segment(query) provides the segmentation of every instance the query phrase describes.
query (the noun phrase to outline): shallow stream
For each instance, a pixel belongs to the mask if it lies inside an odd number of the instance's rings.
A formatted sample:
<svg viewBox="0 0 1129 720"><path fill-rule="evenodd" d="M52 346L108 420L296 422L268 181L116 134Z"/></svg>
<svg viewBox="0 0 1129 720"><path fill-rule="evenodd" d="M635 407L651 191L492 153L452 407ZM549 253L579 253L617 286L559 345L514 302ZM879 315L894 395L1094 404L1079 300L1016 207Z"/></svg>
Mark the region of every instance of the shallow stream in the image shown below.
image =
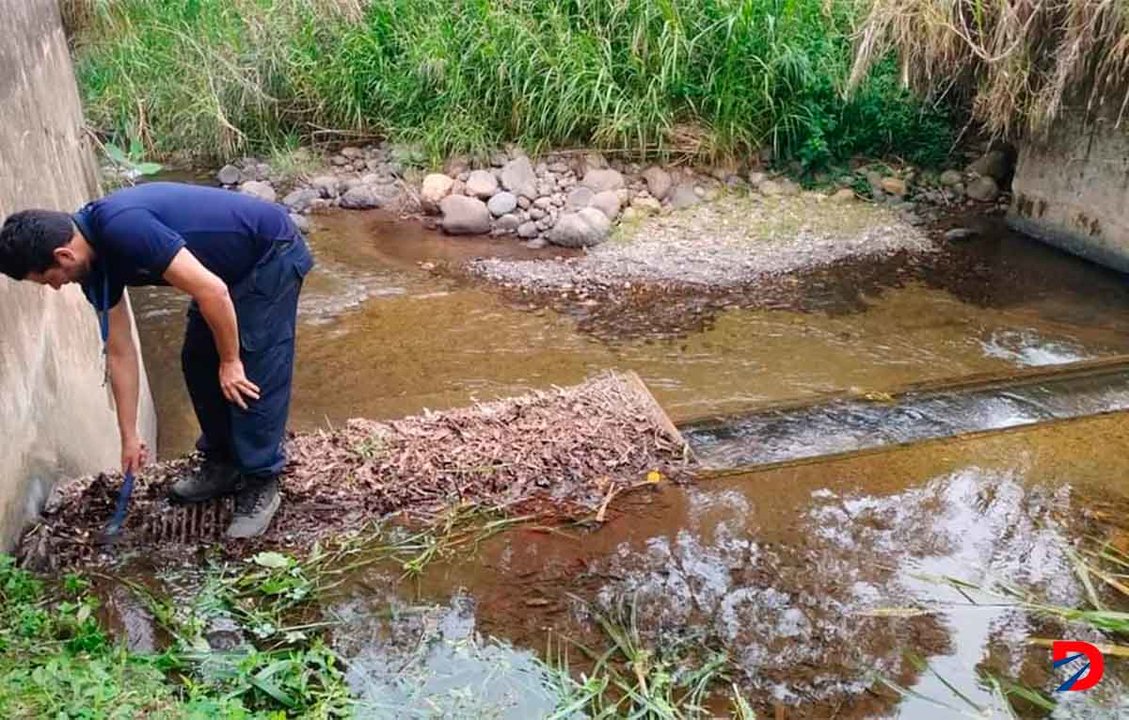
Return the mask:
<svg viewBox="0 0 1129 720"><path fill-rule="evenodd" d="M896 443L931 438L928 442L702 480L690 488L664 486L619 500L601 529L562 535L517 529L483 543L472 557L432 566L410 587L386 567L357 573L328 609L343 625L334 637L351 664L350 679L374 717L537 717L554 707L535 656L560 637L599 645L593 612L634 612L639 633L666 648L707 647L728 653L741 672L734 679L769 717L947 717L992 705L985 672L1051 689L1050 652L1027 644L1028 636L1057 637L1066 630L1011 606L986 591L956 591L946 576L987 587L1004 582L1051 601L1076 605L1084 600L1067 550L1085 535L1129 544L1129 416L1119 411L1129 391L1123 378L1078 389L1082 411L1043 417L1025 396L972 423L977 431L1017 425L1012 411L1030 413L1031 426L950 440L975 407L941 403L956 430L916 435L905 414L876 412L837 426L825 414L792 424L773 447L763 426L748 423L730 436L724 465L756 463L859 449L856 436L886 433ZM292 426L307 430L358 416L388 418L574 382L609 367L637 370L677 424L698 423L776 403L850 396L883 398L910 385L1129 354L1129 288L1122 277L1011 234L994 221L981 220L981 235L928 257L839 267L807 276L777 302L744 302L740 294L708 299L659 297L616 313L592 299L544 302L481 286L456 272L461 260L494 254L553 257L556 250L527 251L511 241L448 239L373 212L318 216L310 239L319 263L303 294ZM178 369L184 302L166 289L133 294L149 378L159 409L162 456L189 451L197 430ZM1060 717L1128 713L1120 672L1112 672L1095 692L1059 703ZM907 689L901 696L879 677Z"/></svg>

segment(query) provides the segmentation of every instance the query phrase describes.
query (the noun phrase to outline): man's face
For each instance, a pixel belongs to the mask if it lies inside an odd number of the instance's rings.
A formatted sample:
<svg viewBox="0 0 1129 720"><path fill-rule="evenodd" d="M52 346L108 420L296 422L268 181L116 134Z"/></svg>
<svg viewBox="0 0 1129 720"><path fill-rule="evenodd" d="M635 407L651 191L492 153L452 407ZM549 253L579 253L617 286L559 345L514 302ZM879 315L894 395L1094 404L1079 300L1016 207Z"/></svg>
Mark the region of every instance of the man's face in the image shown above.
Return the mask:
<svg viewBox="0 0 1129 720"><path fill-rule="evenodd" d="M26 276L27 280L51 287L56 290L67 284L81 281L89 272L89 261L79 257L71 247L63 246L54 251L54 265L42 272L31 272Z"/></svg>

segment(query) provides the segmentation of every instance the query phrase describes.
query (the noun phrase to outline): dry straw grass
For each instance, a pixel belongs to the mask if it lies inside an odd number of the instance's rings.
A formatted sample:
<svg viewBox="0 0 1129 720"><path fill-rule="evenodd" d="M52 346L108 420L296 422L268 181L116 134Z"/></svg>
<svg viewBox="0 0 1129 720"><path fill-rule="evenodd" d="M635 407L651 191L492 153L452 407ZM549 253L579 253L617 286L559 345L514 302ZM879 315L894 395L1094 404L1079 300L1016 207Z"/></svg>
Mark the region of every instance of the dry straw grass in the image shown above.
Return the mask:
<svg viewBox="0 0 1129 720"><path fill-rule="evenodd" d="M971 96L973 114L992 131L1007 137L1044 135L1067 104L1085 109L1088 114L1114 118L1119 126L1129 103L1129 4L1126 0L873 0L860 35L850 86L859 84L875 61L892 48L900 54L904 80L927 92L968 92Z"/></svg>

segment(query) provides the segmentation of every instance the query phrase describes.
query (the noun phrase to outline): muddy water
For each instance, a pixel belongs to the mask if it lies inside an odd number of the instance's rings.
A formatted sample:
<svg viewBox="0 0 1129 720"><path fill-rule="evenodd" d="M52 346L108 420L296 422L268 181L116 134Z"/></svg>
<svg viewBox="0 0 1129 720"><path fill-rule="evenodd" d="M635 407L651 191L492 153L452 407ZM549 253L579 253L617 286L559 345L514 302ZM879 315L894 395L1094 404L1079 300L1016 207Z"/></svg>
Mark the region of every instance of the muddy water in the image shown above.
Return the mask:
<svg viewBox="0 0 1129 720"><path fill-rule="evenodd" d="M626 618L630 607L643 640L676 656L679 646L723 650L734 662L746 694L768 717L927 718L1007 716L981 675L1008 678L1050 691L1050 650L1027 644L1030 637L1097 639L1092 632L1036 617L988 589L1001 584L1027 591L1043 601L1074 606L1084 601L1068 552L1083 535L1125 543L1129 538L1129 457L1129 416L1119 414L946 443L926 444L873 455L705 481L692 488L668 487L630 499L597 531L562 535L520 529L488 541L475 557L429 568L416 587L395 589L394 571L370 571L332 608L344 625L340 647L353 659L352 682L375 697L394 698L405 718L426 707L412 688L429 687L428 698L442 708L460 701L490 717L531 717L552 700L537 688L537 668L528 663L529 649L541 650L550 636L603 648L592 612ZM1128 707L1123 668L1112 662L1102 685L1084 697L1064 696L1055 717L1116 717ZM943 581L948 576L983 587L958 590ZM883 680L915 693L901 699ZM390 602L395 620L384 620ZM411 668L402 677L391 668Z"/></svg>
<svg viewBox="0 0 1129 720"><path fill-rule="evenodd" d="M1065 549L1085 534L1126 539L1129 419L1118 414L707 481L690 488L664 487L617 502L604 528L567 536L519 530L482 545L476 557L433 567L411 588L395 583L395 570L361 573L330 609L344 624L335 641L350 660L350 680L373 717L539 717L557 703L537 658L551 636L602 646L592 612L615 614L633 606L641 635L670 652L702 646L728 653L739 669L738 683L768 717L951 717L972 710L946 683L980 707L1000 707L979 677L984 671L1049 689L1049 652L1026 645L1028 636L1094 638L1021 612L992 594L954 590L936 577L948 575L986 586L1004 581L1060 603L1078 603L1082 597ZM310 239L320 262L303 298L292 425L308 429L359 415L385 418L579 380L596 369L637 369L676 421L736 411L759 403L899 388L910 383L1129 353L1129 294L1122 278L989 226L980 238L919 262L889 269L845 268L813 277L788 303L742 308L739 297L708 304L681 300L622 315L583 301L541 307L432 271L477 255L527 253L508 241L445 240L370 212L320 217ZM188 450L196 430L177 365L184 302L162 289L138 297L139 327L162 426L161 453ZM1110 707L1125 686L1114 671L1095 693L1063 699L1059 717L1098 717L1093 703ZM900 699L879 677L917 693Z"/></svg>
<svg viewBox="0 0 1129 720"><path fill-rule="evenodd" d="M876 273L849 268L816 276L777 309L741 309L739 297L713 305L687 300L661 299L632 313L609 312L592 300L569 304L563 312L530 304L435 272L477 255L556 256L560 250L528 251L511 241L448 239L376 213L343 213L315 218L311 241L319 263L304 292L291 426L306 430L358 416L389 418L578 380L608 366L639 371L675 421L740 410L760 402L816 396L849 388L882 390L920 381L1023 366L1056 363L1129 351L1129 291L1119 277L988 225L983 238L955 247L923 263ZM185 300L166 288L137 292L141 341L159 413L161 455L177 455L191 448L197 429L178 366ZM646 318L690 318L689 329L671 333L669 323L646 324Z"/></svg>

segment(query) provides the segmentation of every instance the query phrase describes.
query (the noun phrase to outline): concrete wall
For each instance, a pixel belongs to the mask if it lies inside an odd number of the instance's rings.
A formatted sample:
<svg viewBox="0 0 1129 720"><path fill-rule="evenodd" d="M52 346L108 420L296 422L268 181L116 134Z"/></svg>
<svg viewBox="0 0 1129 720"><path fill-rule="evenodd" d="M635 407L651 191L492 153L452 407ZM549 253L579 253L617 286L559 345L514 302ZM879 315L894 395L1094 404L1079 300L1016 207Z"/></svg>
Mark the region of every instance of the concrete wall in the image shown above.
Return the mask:
<svg viewBox="0 0 1129 720"><path fill-rule="evenodd" d="M1081 111L1066 111L1046 142L1022 144L1013 183L1014 199L1008 221L1016 229L1074 253L1129 273L1129 127L1116 128L1111 113L1084 123Z"/></svg>
<svg viewBox="0 0 1129 720"><path fill-rule="evenodd" d="M119 467L119 439L108 385L103 388L103 365L96 316L74 285L57 292L28 283L15 283L0 274L0 494L0 548L9 549L30 513L36 512L53 479ZM0 221L9 213L31 206L73 211L98 192L93 154L83 136L81 108L56 0L0 0L0 17L4 18L4 37L0 44ZM141 421L144 436L155 449L156 424L147 382L143 382Z"/></svg>

